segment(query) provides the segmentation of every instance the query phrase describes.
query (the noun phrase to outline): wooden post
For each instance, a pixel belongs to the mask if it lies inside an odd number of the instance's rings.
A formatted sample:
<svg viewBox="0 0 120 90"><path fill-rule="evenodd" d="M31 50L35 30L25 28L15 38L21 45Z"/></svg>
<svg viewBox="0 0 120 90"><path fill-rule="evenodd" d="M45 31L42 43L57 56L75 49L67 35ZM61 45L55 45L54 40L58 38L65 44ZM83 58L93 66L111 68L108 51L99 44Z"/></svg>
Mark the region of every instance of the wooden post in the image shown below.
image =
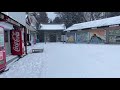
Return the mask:
<svg viewBox="0 0 120 90"><path fill-rule="evenodd" d="M46 38L46 32L45 35L45 43L46 45L46 40L47 36Z"/></svg>

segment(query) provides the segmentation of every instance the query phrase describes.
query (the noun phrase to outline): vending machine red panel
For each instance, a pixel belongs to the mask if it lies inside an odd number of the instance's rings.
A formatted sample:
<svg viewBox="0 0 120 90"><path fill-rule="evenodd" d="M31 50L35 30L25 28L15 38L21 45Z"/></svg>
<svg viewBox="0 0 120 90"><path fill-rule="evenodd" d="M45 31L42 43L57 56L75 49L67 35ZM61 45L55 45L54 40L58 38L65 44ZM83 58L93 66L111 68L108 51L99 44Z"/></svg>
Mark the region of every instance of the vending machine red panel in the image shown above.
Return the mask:
<svg viewBox="0 0 120 90"><path fill-rule="evenodd" d="M11 30L10 35L11 33L11 48L12 46L11 51L12 49L11 53L12 51L12 55L22 55L23 53L22 39L22 34L21 30Z"/></svg>
<svg viewBox="0 0 120 90"><path fill-rule="evenodd" d="M6 54L5 49L4 36L4 28L0 26L0 71L5 69L6 67Z"/></svg>

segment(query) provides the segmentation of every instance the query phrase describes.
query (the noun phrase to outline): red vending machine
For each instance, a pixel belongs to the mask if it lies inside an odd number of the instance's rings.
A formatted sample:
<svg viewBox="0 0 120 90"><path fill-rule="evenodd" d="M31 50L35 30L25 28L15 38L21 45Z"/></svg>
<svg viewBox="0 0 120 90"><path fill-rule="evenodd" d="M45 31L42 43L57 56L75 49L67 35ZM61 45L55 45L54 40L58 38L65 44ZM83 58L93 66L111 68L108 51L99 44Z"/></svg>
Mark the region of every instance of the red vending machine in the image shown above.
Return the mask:
<svg viewBox="0 0 120 90"><path fill-rule="evenodd" d="M12 55L23 55L24 53L24 47L23 42L24 44L22 34L22 30L11 30L11 34L10 32L11 36L11 46L12 48L11 49Z"/></svg>
<svg viewBox="0 0 120 90"><path fill-rule="evenodd" d="M0 25L0 71L1 71L5 70L6 66L6 55L5 48L4 35L4 27L3 29Z"/></svg>

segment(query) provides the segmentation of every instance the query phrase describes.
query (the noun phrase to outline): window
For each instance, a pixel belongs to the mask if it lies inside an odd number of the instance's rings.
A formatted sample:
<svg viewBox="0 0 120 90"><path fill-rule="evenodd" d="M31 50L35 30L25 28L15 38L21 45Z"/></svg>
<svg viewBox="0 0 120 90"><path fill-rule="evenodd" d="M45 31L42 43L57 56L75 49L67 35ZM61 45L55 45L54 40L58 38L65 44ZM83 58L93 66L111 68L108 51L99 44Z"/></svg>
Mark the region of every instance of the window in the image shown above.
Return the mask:
<svg viewBox="0 0 120 90"><path fill-rule="evenodd" d="M120 39L120 36L116 36L116 39Z"/></svg>
<svg viewBox="0 0 120 90"><path fill-rule="evenodd" d="M116 36L116 42L120 42L120 36Z"/></svg>
<svg viewBox="0 0 120 90"><path fill-rule="evenodd" d="M0 52L4 47L4 31L1 30L0 33Z"/></svg>

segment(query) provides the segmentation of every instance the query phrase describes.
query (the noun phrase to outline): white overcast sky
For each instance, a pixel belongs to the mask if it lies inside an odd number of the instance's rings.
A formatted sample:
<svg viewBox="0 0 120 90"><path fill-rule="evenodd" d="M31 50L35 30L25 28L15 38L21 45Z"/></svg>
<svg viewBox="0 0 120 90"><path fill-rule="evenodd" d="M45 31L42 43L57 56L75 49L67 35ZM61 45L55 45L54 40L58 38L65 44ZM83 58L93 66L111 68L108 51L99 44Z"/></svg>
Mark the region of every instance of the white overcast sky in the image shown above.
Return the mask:
<svg viewBox="0 0 120 90"><path fill-rule="evenodd" d="M47 12L48 16L48 18L52 19L53 20L56 16L57 15L53 12Z"/></svg>

